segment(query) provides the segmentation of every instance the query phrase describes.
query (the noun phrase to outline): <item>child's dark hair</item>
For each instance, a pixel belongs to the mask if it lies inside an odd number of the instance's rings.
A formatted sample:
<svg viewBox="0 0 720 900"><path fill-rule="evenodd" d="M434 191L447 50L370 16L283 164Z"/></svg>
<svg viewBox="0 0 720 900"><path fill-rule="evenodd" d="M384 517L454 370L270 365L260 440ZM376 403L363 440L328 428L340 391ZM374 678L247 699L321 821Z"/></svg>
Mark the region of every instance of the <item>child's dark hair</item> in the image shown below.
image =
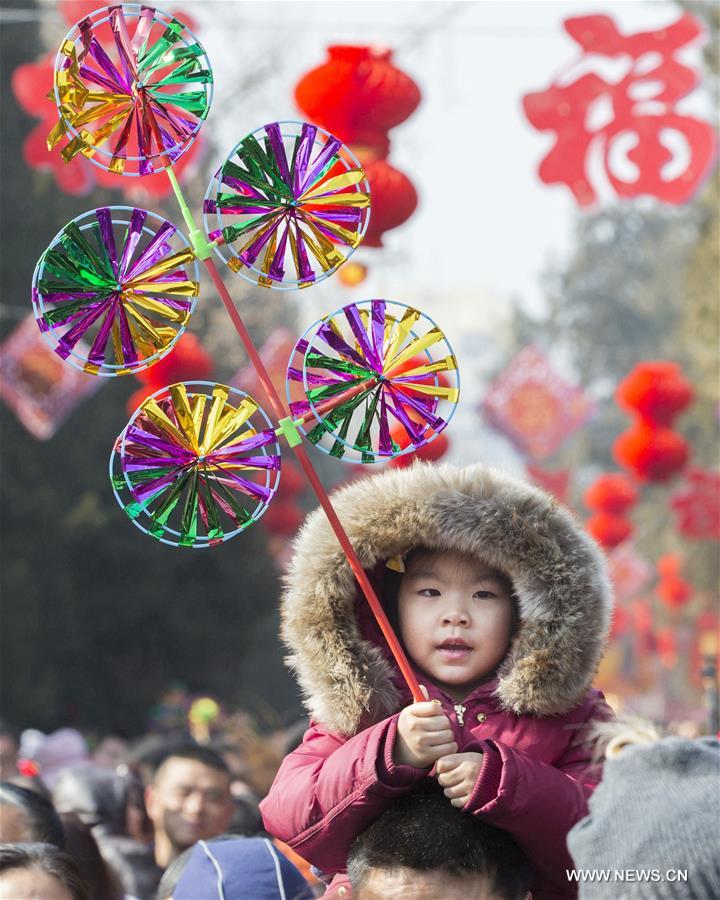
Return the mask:
<svg viewBox="0 0 720 900"><path fill-rule="evenodd" d="M382 575L381 594L381 602L385 612L396 634L400 637L398 606L400 587L404 573L386 567ZM512 607L511 638L516 634L519 623L519 613L518 604L511 579L503 571L492 569L505 584L511 599ZM446 551L421 546L414 548L403 555L404 570L408 570L413 561L421 558L430 559L440 556Z"/></svg>

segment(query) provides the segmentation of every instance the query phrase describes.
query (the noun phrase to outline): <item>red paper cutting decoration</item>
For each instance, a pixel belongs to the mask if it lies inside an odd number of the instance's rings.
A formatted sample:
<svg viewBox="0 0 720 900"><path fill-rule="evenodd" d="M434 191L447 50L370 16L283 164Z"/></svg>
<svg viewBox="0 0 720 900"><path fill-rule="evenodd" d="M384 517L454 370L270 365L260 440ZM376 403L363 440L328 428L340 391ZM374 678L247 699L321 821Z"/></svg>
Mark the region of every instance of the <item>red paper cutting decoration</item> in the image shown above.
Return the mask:
<svg viewBox="0 0 720 900"><path fill-rule="evenodd" d="M582 50L574 80L567 70L544 91L525 95L523 105L527 119L537 130L555 132L555 143L538 168L541 180L548 184L566 184L581 207L591 205L599 198L590 177L590 160L598 156L612 190L623 199L648 194L668 203L680 204L689 200L712 170L717 151L717 137L711 124L695 117L678 113L675 105L698 85L701 77L678 58L679 52L704 35L699 21L686 12L676 22L659 30L622 35L611 18L600 14L565 19L564 28ZM604 73L588 71L588 64L600 57L612 60L616 71L621 62L625 69L618 77L608 78ZM608 110L600 119L597 112Z"/></svg>
<svg viewBox="0 0 720 900"><path fill-rule="evenodd" d="M676 515L677 529L687 537L697 539L709 539L720 540L720 471L708 471L696 468L688 470L685 485L670 498L670 505Z"/></svg>
<svg viewBox="0 0 720 900"><path fill-rule="evenodd" d="M346 144L372 151L376 157L386 157L389 150L388 131L408 118L420 103L421 93L414 81L392 63L391 49L366 46L330 46L328 50L328 60L302 77L295 89L295 98L298 106L308 118L337 137ZM373 197L373 216L375 213L375 197Z"/></svg>
<svg viewBox="0 0 720 900"><path fill-rule="evenodd" d="M582 390L568 382L554 370L544 355L535 346L528 346L516 357L491 386L481 406L482 411L490 424L515 444L520 450L537 459L541 459L555 452L571 434L586 422L592 411L592 406Z"/></svg>

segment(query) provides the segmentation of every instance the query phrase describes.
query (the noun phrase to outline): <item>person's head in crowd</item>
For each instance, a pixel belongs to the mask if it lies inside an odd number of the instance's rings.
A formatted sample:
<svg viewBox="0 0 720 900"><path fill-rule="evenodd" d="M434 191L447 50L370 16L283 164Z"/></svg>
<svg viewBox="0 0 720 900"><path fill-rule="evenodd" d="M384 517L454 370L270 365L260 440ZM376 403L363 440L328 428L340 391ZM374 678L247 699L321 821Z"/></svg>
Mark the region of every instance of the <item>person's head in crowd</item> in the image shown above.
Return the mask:
<svg viewBox="0 0 720 900"><path fill-rule="evenodd" d="M150 734L140 738L129 747L126 757L126 762L130 770L136 774L145 786L151 783L160 764L176 749L181 750L190 744L194 746L195 742L188 736L179 737L155 734Z"/></svg>
<svg viewBox="0 0 720 900"><path fill-rule="evenodd" d="M100 850L91 830L73 813L59 814L65 835L65 844L64 849L75 861L82 878L93 898L101 898L101 900L120 900L124 894L118 878L102 857Z"/></svg>
<svg viewBox="0 0 720 900"><path fill-rule="evenodd" d="M0 841L5 844L28 843L48 843L63 849L65 842L65 837L61 821L52 803L37 791L3 781L0 785Z"/></svg>
<svg viewBox="0 0 720 900"><path fill-rule="evenodd" d="M604 725L600 737L605 746L606 760L601 781L589 801L589 814L568 833L568 848L578 869L659 871L662 877L673 869L673 880L633 880L614 885L621 890L623 900L684 900L687 896L700 900L717 900L720 894L720 740L710 736L690 740L676 736L660 738L652 727L620 722L614 726ZM610 889L607 883L580 881L579 889L580 900L605 900Z"/></svg>
<svg viewBox="0 0 720 900"><path fill-rule="evenodd" d="M72 728L62 728L47 735L40 742L33 757L40 767L41 778L51 791L61 773L67 768L73 767L77 768L90 764L89 752L86 741L80 732Z"/></svg>
<svg viewBox="0 0 720 900"><path fill-rule="evenodd" d="M125 762L125 758L128 750L128 744L126 739L117 734L111 733L106 735L99 741L92 754L92 761L94 765L103 768L114 769Z"/></svg>
<svg viewBox="0 0 720 900"><path fill-rule="evenodd" d="M158 889L157 900L245 900L246 896L258 900L310 900L315 895L298 869L266 838L253 838L224 835L212 840L199 842L176 858L163 875Z"/></svg>
<svg viewBox="0 0 720 900"><path fill-rule="evenodd" d="M0 846L0 897L10 900L91 900L91 896L74 861L70 856L51 844L42 843L5 844Z"/></svg>
<svg viewBox="0 0 720 900"><path fill-rule="evenodd" d="M221 756L208 748L190 744L183 747L177 747L159 764L152 781L146 789L145 798L148 814L154 828L155 844L155 858L158 865L164 868L183 850L200 840L207 840L226 831L232 818L234 806L230 788L231 774Z"/></svg>
<svg viewBox="0 0 720 900"><path fill-rule="evenodd" d="M18 760L20 739L18 732L3 720L0 720L0 781L4 781L18 774L17 764Z"/></svg>
<svg viewBox="0 0 720 900"><path fill-rule="evenodd" d="M355 900L383 900L390 897L406 900L467 900L472 897L487 900L530 900L531 869L523 853L510 835L452 806L435 785L427 784L400 798L353 841L348 858L348 872Z"/></svg>
<svg viewBox="0 0 720 900"><path fill-rule="evenodd" d="M136 775L123 767L116 771L92 765L78 769L68 769L60 775L53 790L53 800L58 813L74 813L90 828L101 827L105 833L131 836L141 839L149 835L151 830L144 806L143 787Z"/></svg>

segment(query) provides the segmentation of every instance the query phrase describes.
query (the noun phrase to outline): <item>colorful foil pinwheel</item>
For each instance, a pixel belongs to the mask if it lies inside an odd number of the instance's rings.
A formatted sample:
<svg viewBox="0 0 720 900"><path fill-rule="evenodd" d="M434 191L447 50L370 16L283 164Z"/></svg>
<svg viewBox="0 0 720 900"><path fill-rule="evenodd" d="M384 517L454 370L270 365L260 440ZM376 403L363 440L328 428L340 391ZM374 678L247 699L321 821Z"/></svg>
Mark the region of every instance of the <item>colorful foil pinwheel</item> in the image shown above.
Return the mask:
<svg viewBox="0 0 720 900"><path fill-rule="evenodd" d="M121 434L111 455L110 474L116 497L130 518L141 529L166 544L196 548L215 545L231 538L260 517L273 497L279 481L280 449L271 421L248 395L223 385L197 382L176 384L160 390L144 401Z"/></svg>
<svg viewBox="0 0 720 900"><path fill-rule="evenodd" d="M271 405L277 427L249 395L224 385L201 382L178 383L163 388L143 401L117 439L110 460L110 477L117 500L137 527L168 545L197 548L221 544L247 527L267 509L280 481L280 435L287 440L326 514L414 698L424 699L403 649L307 455L301 436L337 458L371 463L407 453L428 443L446 427L459 398L459 378L454 353L436 324L417 310L382 298L351 304L311 326L294 348L288 370L289 415L213 261L214 252L231 268L256 284L275 289L303 288L331 275L362 241L370 215L369 187L363 168L338 139L309 123L270 123L244 137L215 174L203 204L209 242L195 223L173 171L173 163L193 140L210 106L213 79L202 47L181 23L147 6L123 5L95 12L73 28L58 53L54 93L60 120L47 141L51 147L70 134L63 156L67 162L79 153L119 175L145 175L165 169L189 231L189 241L168 222L142 209L106 208L90 211L64 228L39 260L33 284L33 300L40 329L52 338L57 354L92 374L120 375L152 365L170 349L192 313L198 290L196 259L202 260L241 339ZM83 336L91 348L85 356L78 351Z"/></svg>
<svg viewBox="0 0 720 900"><path fill-rule="evenodd" d="M61 152L67 163L80 153L98 165L114 173L128 175L145 175L168 167L190 146L209 111L212 98L212 73L204 50L192 33L178 20L147 6L125 4L98 10L73 27L61 45L55 64L54 97L61 117L48 139L48 147L54 147L67 137L69 141Z"/></svg>
<svg viewBox="0 0 720 900"><path fill-rule="evenodd" d="M211 239L222 238L224 242L215 250L230 268L261 286L287 288L306 287L332 274L346 259L362 239L369 220L369 186L363 169L349 150L330 134L308 123L273 122L248 135L239 143L216 173L206 196L204 206L206 228Z"/></svg>
<svg viewBox="0 0 720 900"><path fill-rule="evenodd" d="M181 233L169 222L145 210L122 207L105 207L88 212L73 220L58 233L39 261L33 277L32 300L38 325L57 353L73 365L93 374L110 376L139 371L155 362L168 352L182 332L194 309L199 289L198 270L193 249ZM80 348L89 344L91 349L86 354Z"/></svg>
<svg viewBox="0 0 720 900"><path fill-rule="evenodd" d="M417 310L402 304L376 299L348 305L310 327L294 348L287 374L287 396L292 414L298 419L309 413L311 428L300 427L311 442L332 456L349 461L368 463L414 451L426 444L444 429L455 410L459 394L459 380L456 360L444 335L431 319ZM398 422L408 437L402 447L391 437L391 428ZM447 373L441 385L439 373Z"/></svg>

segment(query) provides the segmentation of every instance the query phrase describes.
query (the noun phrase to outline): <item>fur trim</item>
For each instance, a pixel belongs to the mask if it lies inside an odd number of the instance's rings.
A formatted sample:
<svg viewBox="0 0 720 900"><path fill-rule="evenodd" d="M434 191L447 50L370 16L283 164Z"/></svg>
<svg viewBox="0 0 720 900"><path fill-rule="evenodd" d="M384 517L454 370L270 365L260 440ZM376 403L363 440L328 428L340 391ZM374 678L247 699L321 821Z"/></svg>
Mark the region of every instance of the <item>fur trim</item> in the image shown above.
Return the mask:
<svg viewBox="0 0 720 900"><path fill-rule="evenodd" d="M377 563L421 545L471 554L510 575L519 604L520 626L500 670L496 697L503 708L518 714L551 715L565 713L581 702L593 678L603 650L611 613L611 596L602 553L568 511L538 489L498 471L477 464L465 468L417 463L412 468L386 471L336 490L331 499L364 568L370 572ZM319 509L309 515L295 542L282 600L282 637L291 654L286 661L296 673L311 716L333 730L347 735L398 710L400 701L392 667L379 647L362 638L355 615L356 581L323 511Z"/></svg>

